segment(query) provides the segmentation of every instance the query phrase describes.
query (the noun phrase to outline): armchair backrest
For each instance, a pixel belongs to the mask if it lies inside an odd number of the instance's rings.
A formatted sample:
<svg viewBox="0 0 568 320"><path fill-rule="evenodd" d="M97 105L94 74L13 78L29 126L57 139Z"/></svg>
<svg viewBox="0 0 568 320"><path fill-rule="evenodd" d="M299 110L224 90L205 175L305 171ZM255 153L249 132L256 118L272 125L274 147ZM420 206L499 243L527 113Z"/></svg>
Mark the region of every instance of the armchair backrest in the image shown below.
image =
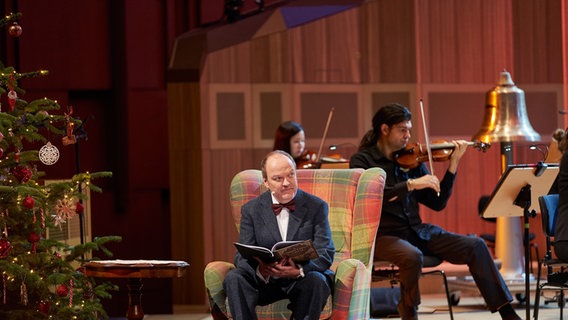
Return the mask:
<svg viewBox="0 0 568 320"><path fill-rule="evenodd" d="M376 234L380 219L383 196L383 191L386 174L381 168L373 168L368 170L358 169L302 169L297 171L298 187L304 191L319 197L328 203L329 209L329 220L336 252L332 269L334 270L339 262L349 258L356 258L368 266L372 264ZM237 174L231 182L230 197L233 217L238 230L240 230L241 206L266 191L260 170L246 170Z"/></svg>

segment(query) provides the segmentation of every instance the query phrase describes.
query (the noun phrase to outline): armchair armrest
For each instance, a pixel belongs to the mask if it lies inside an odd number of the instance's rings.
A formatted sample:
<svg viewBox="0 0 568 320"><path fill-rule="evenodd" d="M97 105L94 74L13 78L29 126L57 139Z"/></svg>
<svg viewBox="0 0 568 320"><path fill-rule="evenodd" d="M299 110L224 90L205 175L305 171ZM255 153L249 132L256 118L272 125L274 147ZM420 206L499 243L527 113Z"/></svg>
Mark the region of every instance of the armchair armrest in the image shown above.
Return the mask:
<svg viewBox="0 0 568 320"><path fill-rule="evenodd" d="M370 319L369 309L370 297L371 269L367 268L360 260L354 259L347 259L339 262L336 272L335 284L333 300L333 314L332 318L337 319Z"/></svg>
<svg viewBox="0 0 568 320"><path fill-rule="evenodd" d="M214 319L227 319L228 309L226 305L226 295L223 288L223 281L227 273L231 270L235 268L234 264L223 261L212 261L205 267L204 274L205 286L207 290L212 315Z"/></svg>

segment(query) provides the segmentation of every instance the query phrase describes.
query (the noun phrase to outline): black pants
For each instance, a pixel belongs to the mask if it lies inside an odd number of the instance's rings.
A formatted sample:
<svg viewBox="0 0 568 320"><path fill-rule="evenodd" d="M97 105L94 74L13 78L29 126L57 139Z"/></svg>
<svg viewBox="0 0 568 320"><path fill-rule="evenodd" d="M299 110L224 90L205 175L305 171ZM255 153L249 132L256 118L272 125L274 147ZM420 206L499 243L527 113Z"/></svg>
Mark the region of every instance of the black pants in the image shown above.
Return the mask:
<svg viewBox="0 0 568 320"><path fill-rule="evenodd" d="M556 241L554 244L554 251L558 259L563 260L568 260L568 241Z"/></svg>
<svg viewBox="0 0 568 320"><path fill-rule="evenodd" d="M304 278L296 279L272 279L266 284L256 276L237 268L228 273L223 283L223 286L229 301L229 307L234 320L241 320L257 319L255 308L258 305L266 305L282 299L288 298L291 302L288 308L293 311L291 319L318 319L331 292L331 285L325 275L319 272L308 272Z"/></svg>
<svg viewBox="0 0 568 320"><path fill-rule="evenodd" d="M406 307L414 307L420 305L419 277L421 273L423 257L425 254L434 256L454 264L467 264L478 288L489 308L493 312L497 311L500 307L512 301L512 297L495 264L484 240L477 237L467 236L451 233L432 225L427 225L427 230L422 230L429 233L429 240L420 239L413 231L408 240L393 236L378 236L375 251L375 260L382 260L391 261L399 267L401 286L402 301Z"/></svg>

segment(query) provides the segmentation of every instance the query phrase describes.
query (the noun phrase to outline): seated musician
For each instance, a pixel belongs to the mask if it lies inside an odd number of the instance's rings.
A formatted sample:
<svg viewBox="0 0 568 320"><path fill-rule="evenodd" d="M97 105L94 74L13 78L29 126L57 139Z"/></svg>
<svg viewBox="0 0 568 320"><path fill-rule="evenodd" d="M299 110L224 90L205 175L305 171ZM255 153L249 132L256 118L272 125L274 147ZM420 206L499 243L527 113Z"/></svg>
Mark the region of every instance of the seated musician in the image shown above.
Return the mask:
<svg viewBox="0 0 568 320"><path fill-rule="evenodd" d="M568 135L566 130L558 129L553 133L553 138L557 143L559 151L561 155L558 175L549 192L551 194L558 193L559 195L558 211L555 228L554 249L557 258L564 260L568 260L568 153L565 152L568 146Z"/></svg>
<svg viewBox="0 0 568 320"><path fill-rule="evenodd" d="M287 121L279 125L275 134L273 150L281 150L286 152L292 156L295 161L298 168L308 168L310 164L315 164L317 160L317 155L305 149L305 133L303 127L299 124L293 121Z"/></svg>
<svg viewBox="0 0 568 320"><path fill-rule="evenodd" d="M375 259L380 260L391 261L399 267L402 297L397 309L403 319L417 319L417 308L420 303L419 281L424 255L435 256L454 264L467 264L474 280L492 313L498 311L503 319L521 319L516 313L511 305L512 297L502 277L494 263L485 241L477 237L461 235L449 232L436 225L423 223L419 214L419 203L438 211L444 209L451 195L459 162L467 148L467 141L453 141L454 146L447 170L441 182L436 175L431 174L424 163L420 163L414 168L403 168L395 161L393 153L406 147L411 137L412 124L410 111L404 106L399 104L390 104L378 109L372 120L372 128L362 140L358 152L350 158L350 167L367 169L373 167L380 167L386 171L387 175L381 219L375 247Z"/></svg>

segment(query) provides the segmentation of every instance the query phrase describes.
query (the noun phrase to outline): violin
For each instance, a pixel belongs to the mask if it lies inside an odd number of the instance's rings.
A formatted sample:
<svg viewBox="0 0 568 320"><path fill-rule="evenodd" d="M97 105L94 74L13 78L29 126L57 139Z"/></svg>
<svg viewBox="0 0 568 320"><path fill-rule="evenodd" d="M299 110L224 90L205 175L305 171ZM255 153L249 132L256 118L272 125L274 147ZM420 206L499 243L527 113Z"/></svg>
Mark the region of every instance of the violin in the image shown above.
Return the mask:
<svg viewBox="0 0 568 320"><path fill-rule="evenodd" d="M315 151L305 150L299 157L295 159L297 169L317 169L319 168L321 163L318 159L317 153Z"/></svg>
<svg viewBox="0 0 568 320"><path fill-rule="evenodd" d="M426 144L414 143L412 144L408 144L405 148L393 153L393 157L398 164L403 168L410 169L416 168L421 162L429 161L430 157ZM430 144L432 162L449 160L454 150L455 146L453 143L446 141L441 141L441 142ZM479 151L485 152L490 146L490 144L479 141L468 141L468 146L473 147Z"/></svg>
<svg viewBox="0 0 568 320"><path fill-rule="evenodd" d="M317 161L317 154L313 151L305 151L300 157L295 159L297 169L318 169L322 168L322 164L333 163L347 163L349 160L344 159L341 154L328 154L319 158Z"/></svg>
<svg viewBox="0 0 568 320"><path fill-rule="evenodd" d="M322 152L323 145L326 138L330 123L333 116L334 108L332 107L328 116L327 122L324 130L321 142L319 147L319 151L317 153L313 151L305 150L300 157L295 159L297 169L319 169L321 164L320 156Z"/></svg>

